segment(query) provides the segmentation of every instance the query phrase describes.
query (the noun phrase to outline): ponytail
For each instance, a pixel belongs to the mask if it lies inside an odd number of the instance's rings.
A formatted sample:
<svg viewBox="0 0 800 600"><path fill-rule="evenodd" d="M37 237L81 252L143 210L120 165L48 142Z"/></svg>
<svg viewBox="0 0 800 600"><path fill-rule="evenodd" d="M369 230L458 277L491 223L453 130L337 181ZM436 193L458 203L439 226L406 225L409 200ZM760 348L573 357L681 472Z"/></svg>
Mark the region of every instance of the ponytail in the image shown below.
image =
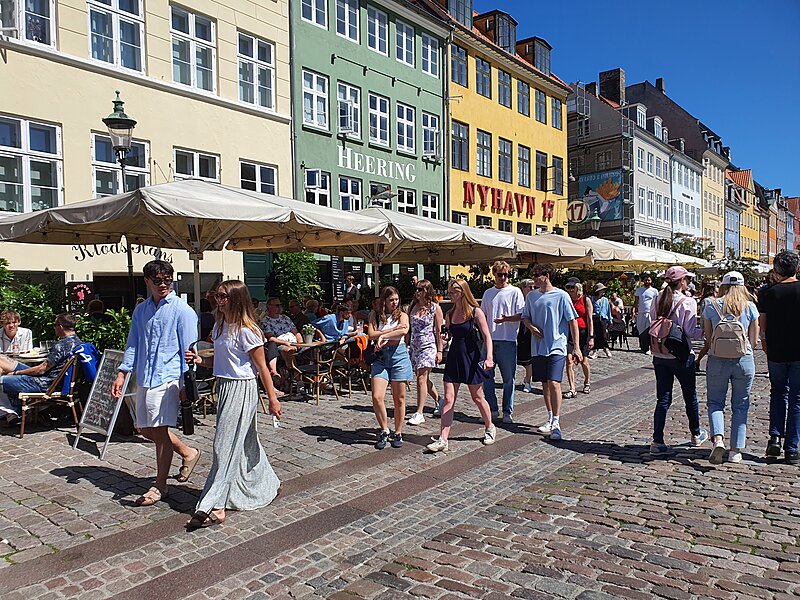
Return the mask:
<svg viewBox="0 0 800 600"><path fill-rule="evenodd" d="M657 317L667 317L671 311L674 299L674 294L681 280L673 282L667 282L667 286L661 291L658 298L657 311Z"/></svg>

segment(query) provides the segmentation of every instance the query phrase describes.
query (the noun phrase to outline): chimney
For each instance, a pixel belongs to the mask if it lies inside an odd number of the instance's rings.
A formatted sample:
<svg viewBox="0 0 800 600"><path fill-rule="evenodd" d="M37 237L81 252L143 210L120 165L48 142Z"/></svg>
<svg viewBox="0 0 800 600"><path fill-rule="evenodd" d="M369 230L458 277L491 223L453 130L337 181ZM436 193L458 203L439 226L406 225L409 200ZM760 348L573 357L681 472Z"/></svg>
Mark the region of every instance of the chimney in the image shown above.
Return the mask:
<svg viewBox="0 0 800 600"><path fill-rule="evenodd" d="M664 83L664 79L660 77L656 79L655 86L657 90L663 94L664 92L665 94Z"/></svg>
<svg viewBox="0 0 800 600"><path fill-rule="evenodd" d="M626 105L625 94L625 74L621 67L599 73L599 89L602 96L621 105Z"/></svg>
<svg viewBox="0 0 800 600"><path fill-rule="evenodd" d="M587 83L585 86L587 93L597 96L597 83L595 82L590 82L592 83Z"/></svg>

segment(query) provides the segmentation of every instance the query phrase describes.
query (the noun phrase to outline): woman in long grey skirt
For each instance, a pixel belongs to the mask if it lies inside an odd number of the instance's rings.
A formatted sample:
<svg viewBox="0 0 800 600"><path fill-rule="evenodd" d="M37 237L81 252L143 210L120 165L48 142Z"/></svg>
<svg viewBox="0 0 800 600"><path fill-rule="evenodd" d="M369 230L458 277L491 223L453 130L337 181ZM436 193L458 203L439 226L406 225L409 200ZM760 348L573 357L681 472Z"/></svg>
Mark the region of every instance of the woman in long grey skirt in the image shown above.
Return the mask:
<svg viewBox="0 0 800 600"><path fill-rule="evenodd" d="M218 407L212 466L194 514L186 525L190 529L222 524L226 516L226 510L253 510L270 504L280 491L280 482L269 462L256 432L255 417L259 399L256 377L260 377L269 398L269 412L280 418L281 409L265 359L263 335L254 315L251 298L246 286L238 280L229 280L220 284L216 291L217 313L212 335L214 346L214 359L203 358L195 351L188 351L185 356L188 362L200 365L213 359L213 373L217 380Z"/></svg>

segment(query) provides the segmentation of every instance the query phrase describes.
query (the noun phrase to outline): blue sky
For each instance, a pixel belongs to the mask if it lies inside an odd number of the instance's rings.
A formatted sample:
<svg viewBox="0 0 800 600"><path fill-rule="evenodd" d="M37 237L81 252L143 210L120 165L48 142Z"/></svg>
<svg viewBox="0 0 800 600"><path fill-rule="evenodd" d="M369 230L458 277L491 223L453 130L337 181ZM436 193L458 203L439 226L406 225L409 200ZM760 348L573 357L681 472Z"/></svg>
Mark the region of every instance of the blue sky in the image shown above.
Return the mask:
<svg viewBox="0 0 800 600"><path fill-rule="evenodd" d="M781 187L785 196L800 196L800 26L800 0L676 0L663 4L626 0L610 3L593 0L573 0L566 2L546 2L539 0L474 0L473 9L481 13L500 8L518 20L517 39L537 34L553 45L552 70L565 81L597 81L598 72L618 67L625 69L627 84L664 77L666 94L720 135L724 144L730 146L734 164L741 168L752 168L756 181L767 187Z"/></svg>

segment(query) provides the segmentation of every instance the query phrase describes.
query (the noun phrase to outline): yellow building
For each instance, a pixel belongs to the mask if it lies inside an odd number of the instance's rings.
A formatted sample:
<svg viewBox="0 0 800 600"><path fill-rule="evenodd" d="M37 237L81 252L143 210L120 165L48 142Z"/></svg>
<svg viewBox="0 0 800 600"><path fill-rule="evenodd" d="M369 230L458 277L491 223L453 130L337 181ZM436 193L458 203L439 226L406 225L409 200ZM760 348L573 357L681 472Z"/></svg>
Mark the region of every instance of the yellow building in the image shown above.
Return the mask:
<svg viewBox="0 0 800 600"><path fill-rule="evenodd" d="M516 233L531 234L548 231L566 234L567 161L566 100L570 88L550 71L550 45L538 37L516 41L516 21L506 13L496 10L468 19L454 20L454 40L450 47L451 63L449 101L451 141L450 172L450 212L452 221Z"/></svg>
<svg viewBox="0 0 800 600"><path fill-rule="evenodd" d="M0 211L27 212L122 191L122 177L102 119L111 113L115 90L120 90L127 114L138 121L128 162L126 189L189 177L292 196L288 22L288 0L269 1L255 6L244 0L188 0L176 5L165 0L118 2L67 0L38 3L4 0L0 52ZM0 252L14 271L62 273L67 282L93 281L95 292L111 306L119 305L126 290L126 252L117 245L57 247L4 243ZM186 252L134 247L135 270L158 254L173 262L181 291L191 292L191 263ZM218 277L244 277L242 253L218 252L204 255L204 287Z"/></svg>
<svg viewBox="0 0 800 600"><path fill-rule="evenodd" d="M724 221L725 211L725 171L730 163L720 154L710 149L703 152L703 160L704 170L702 178L703 202L703 211L702 215L703 235L714 247L714 258L723 258L725 254L725 225Z"/></svg>
<svg viewBox="0 0 800 600"><path fill-rule="evenodd" d="M742 195L740 201L743 207L740 218L740 253L742 258L760 259L760 216L757 212L757 200L751 169L732 171L727 172L728 177L736 184L736 192Z"/></svg>

